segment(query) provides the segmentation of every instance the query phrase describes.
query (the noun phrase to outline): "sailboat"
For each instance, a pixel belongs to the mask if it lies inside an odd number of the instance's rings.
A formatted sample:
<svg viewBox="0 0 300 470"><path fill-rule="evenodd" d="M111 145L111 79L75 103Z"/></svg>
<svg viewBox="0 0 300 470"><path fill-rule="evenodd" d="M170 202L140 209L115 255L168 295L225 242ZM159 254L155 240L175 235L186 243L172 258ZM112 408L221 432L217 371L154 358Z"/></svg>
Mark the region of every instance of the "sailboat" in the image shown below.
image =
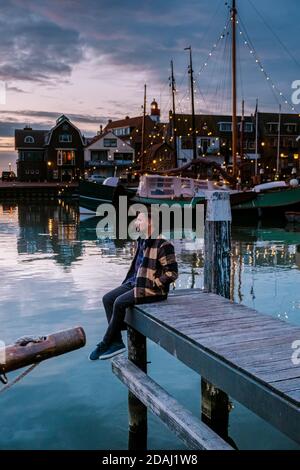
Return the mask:
<svg viewBox="0 0 300 470"><path fill-rule="evenodd" d="M282 182L271 182L265 185L257 185L252 190L244 191L237 191L235 187L239 171L237 159L237 140L238 136L237 109L237 69L236 33L237 15L236 0L232 0L231 10L232 46L231 54L232 56L232 164L233 188L230 192L232 209L237 213L241 212L246 214L250 211L252 215L260 217L269 212L276 211L276 212L295 211L300 207L300 187ZM195 165L201 159L197 159L197 150L195 121L194 94L193 86L194 86L192 54L192 50L190 46L185 49L189 52L190 60L189 64L191 107L191 129L193 156L193 162L190 164ZM173 139L176 151L176 128L175 123L176 119L174 93L173 63L171 63L172 79L173 115L172 124ZM279 111L278 135L277 158L277 175L279 171L280 139L281 109L280 106ZM258 114L256 111L256 161L255 166L257 175L257 164L258 152L257 148L258 118ZM184 167L169 170L168 174L180 174ZM151 199L143 198L140 193L139 199L143 199L149 203ZM208 189L218 189L216 186ZM164 200L168 199L166 193ZM171 201L175 198L172 194ZM158 193L155 197L159 198Z"/></svg>

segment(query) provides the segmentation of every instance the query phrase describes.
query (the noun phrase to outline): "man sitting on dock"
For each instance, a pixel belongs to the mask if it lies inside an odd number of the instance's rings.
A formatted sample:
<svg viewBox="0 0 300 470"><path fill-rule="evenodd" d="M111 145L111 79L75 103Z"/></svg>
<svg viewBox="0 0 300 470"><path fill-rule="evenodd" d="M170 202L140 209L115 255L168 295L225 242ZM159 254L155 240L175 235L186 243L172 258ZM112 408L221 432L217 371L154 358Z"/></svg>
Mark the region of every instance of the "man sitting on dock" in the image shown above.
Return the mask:
<svg viewBox="0 0 300 470"><path fill-rule="evenodd" d="M125 351L126 348L122 338L121 330L126 328L124 321L127 307L133 306L135 304L155 302L167 299L170 284L175 281L178 276L178 268L173 245L167 240L159 236L155 236L155 232L154 222L150 210L148 213L140 212L135 221L136 230L142 235L138 238L136 252L128 272L124 280L121 285L104 295L102 300L104 305L108 323L108 328L102 340L91 353L89 357L90 360L107 359L112 357Z"/></svg>

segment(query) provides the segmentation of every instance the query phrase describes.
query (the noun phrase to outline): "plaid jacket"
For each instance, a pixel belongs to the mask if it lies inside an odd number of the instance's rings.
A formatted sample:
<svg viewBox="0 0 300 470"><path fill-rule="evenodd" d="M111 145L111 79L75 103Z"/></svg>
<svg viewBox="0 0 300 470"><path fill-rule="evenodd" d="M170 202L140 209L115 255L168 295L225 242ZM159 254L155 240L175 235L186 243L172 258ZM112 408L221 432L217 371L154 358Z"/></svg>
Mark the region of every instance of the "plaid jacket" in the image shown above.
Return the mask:
<svg viewBox="0 0 300 470"><path fill-rule="evenodd" d="M178 267L173 246L169 241L162 238L153 239L149 238L145 242L144 258L137 274L134 290L135 303L146 303L159 301L167 298L169 290L169 285L177 279L178 275ZM123 284L131 277L134 270L138 249L137 249L128 272L122 284ZM138 239L138 244L141 243L141 239Z"/></svg>

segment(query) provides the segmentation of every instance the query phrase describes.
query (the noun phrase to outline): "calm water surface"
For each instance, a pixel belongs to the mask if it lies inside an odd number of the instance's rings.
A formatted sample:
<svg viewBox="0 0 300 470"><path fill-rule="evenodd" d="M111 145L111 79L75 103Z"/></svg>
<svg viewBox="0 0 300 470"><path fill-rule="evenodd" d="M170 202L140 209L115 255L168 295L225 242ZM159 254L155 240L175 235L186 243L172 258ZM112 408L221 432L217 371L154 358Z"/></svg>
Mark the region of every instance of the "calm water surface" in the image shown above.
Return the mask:
<svg viewBox="0 0 300 470"><path fill-rule="evenodd" d="M94 218L80 223L76 206L65 204L41 205L0 204L0 302L1 340L9 343L26 334L46 334L82 324L87 334L87 346L81 350L44 362L21 382L0 396L1 420L0 449L126 449L128 441L127 402L127 390L112 373L110 361L88 362L87 355L105 331L106 321L101 299L104 293L121 283L127 271L133 252L132 243L123 241L99 241L96 237ZM233 227L232 297L237 301L300 326L300 232L293 231L288 227ZM149 374L195 414L200 416L200 377L148 340L149 360ZM240 449L295 449L300 447L235 401L234 408L230 415L230 435ZM203 287L203 245L201 240L194 242L184 240L175 243L181 273L176 288ZM183 449L183 444L149 413L148 449ZM17 374L9 374L12 379Z"/></svg>

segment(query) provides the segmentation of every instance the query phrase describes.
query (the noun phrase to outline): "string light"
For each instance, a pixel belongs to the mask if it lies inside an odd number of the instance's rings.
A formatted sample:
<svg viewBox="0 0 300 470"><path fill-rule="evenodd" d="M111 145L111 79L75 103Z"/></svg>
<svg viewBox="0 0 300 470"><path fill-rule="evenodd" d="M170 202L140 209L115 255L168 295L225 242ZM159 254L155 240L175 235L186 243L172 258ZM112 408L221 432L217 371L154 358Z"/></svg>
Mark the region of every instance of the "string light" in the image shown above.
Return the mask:
<svg viewBox="0 0 300 470"><path fill-rule="evenodd" d="M284 103L288 105L291 109L292 111L296 111L294 106L283 93L275 84L268 73L265 70L256 52L253 47L251 47L248 40L244 40L243 42L245 46L249 49L250 54L255 58L255 62L260 69L260 71L264 74L267 81L270 85L274 91L276 91L279 95L284 101ZM240 28L239 31L242 36L244 33Z"/></svg>
<svg viewBox="0 0 300 470"><path fill-rule="evenodd" d="M202 71L207 67L209 59L210 59L217 48L221 40L225 38L227 36L222 32L219 36L217 41L215 42L210 50L206 59L204 63L198 72L198 75L201 75ZM229 19L222 30L225 31L227 30L227 26L229 22Z"/></svg>

